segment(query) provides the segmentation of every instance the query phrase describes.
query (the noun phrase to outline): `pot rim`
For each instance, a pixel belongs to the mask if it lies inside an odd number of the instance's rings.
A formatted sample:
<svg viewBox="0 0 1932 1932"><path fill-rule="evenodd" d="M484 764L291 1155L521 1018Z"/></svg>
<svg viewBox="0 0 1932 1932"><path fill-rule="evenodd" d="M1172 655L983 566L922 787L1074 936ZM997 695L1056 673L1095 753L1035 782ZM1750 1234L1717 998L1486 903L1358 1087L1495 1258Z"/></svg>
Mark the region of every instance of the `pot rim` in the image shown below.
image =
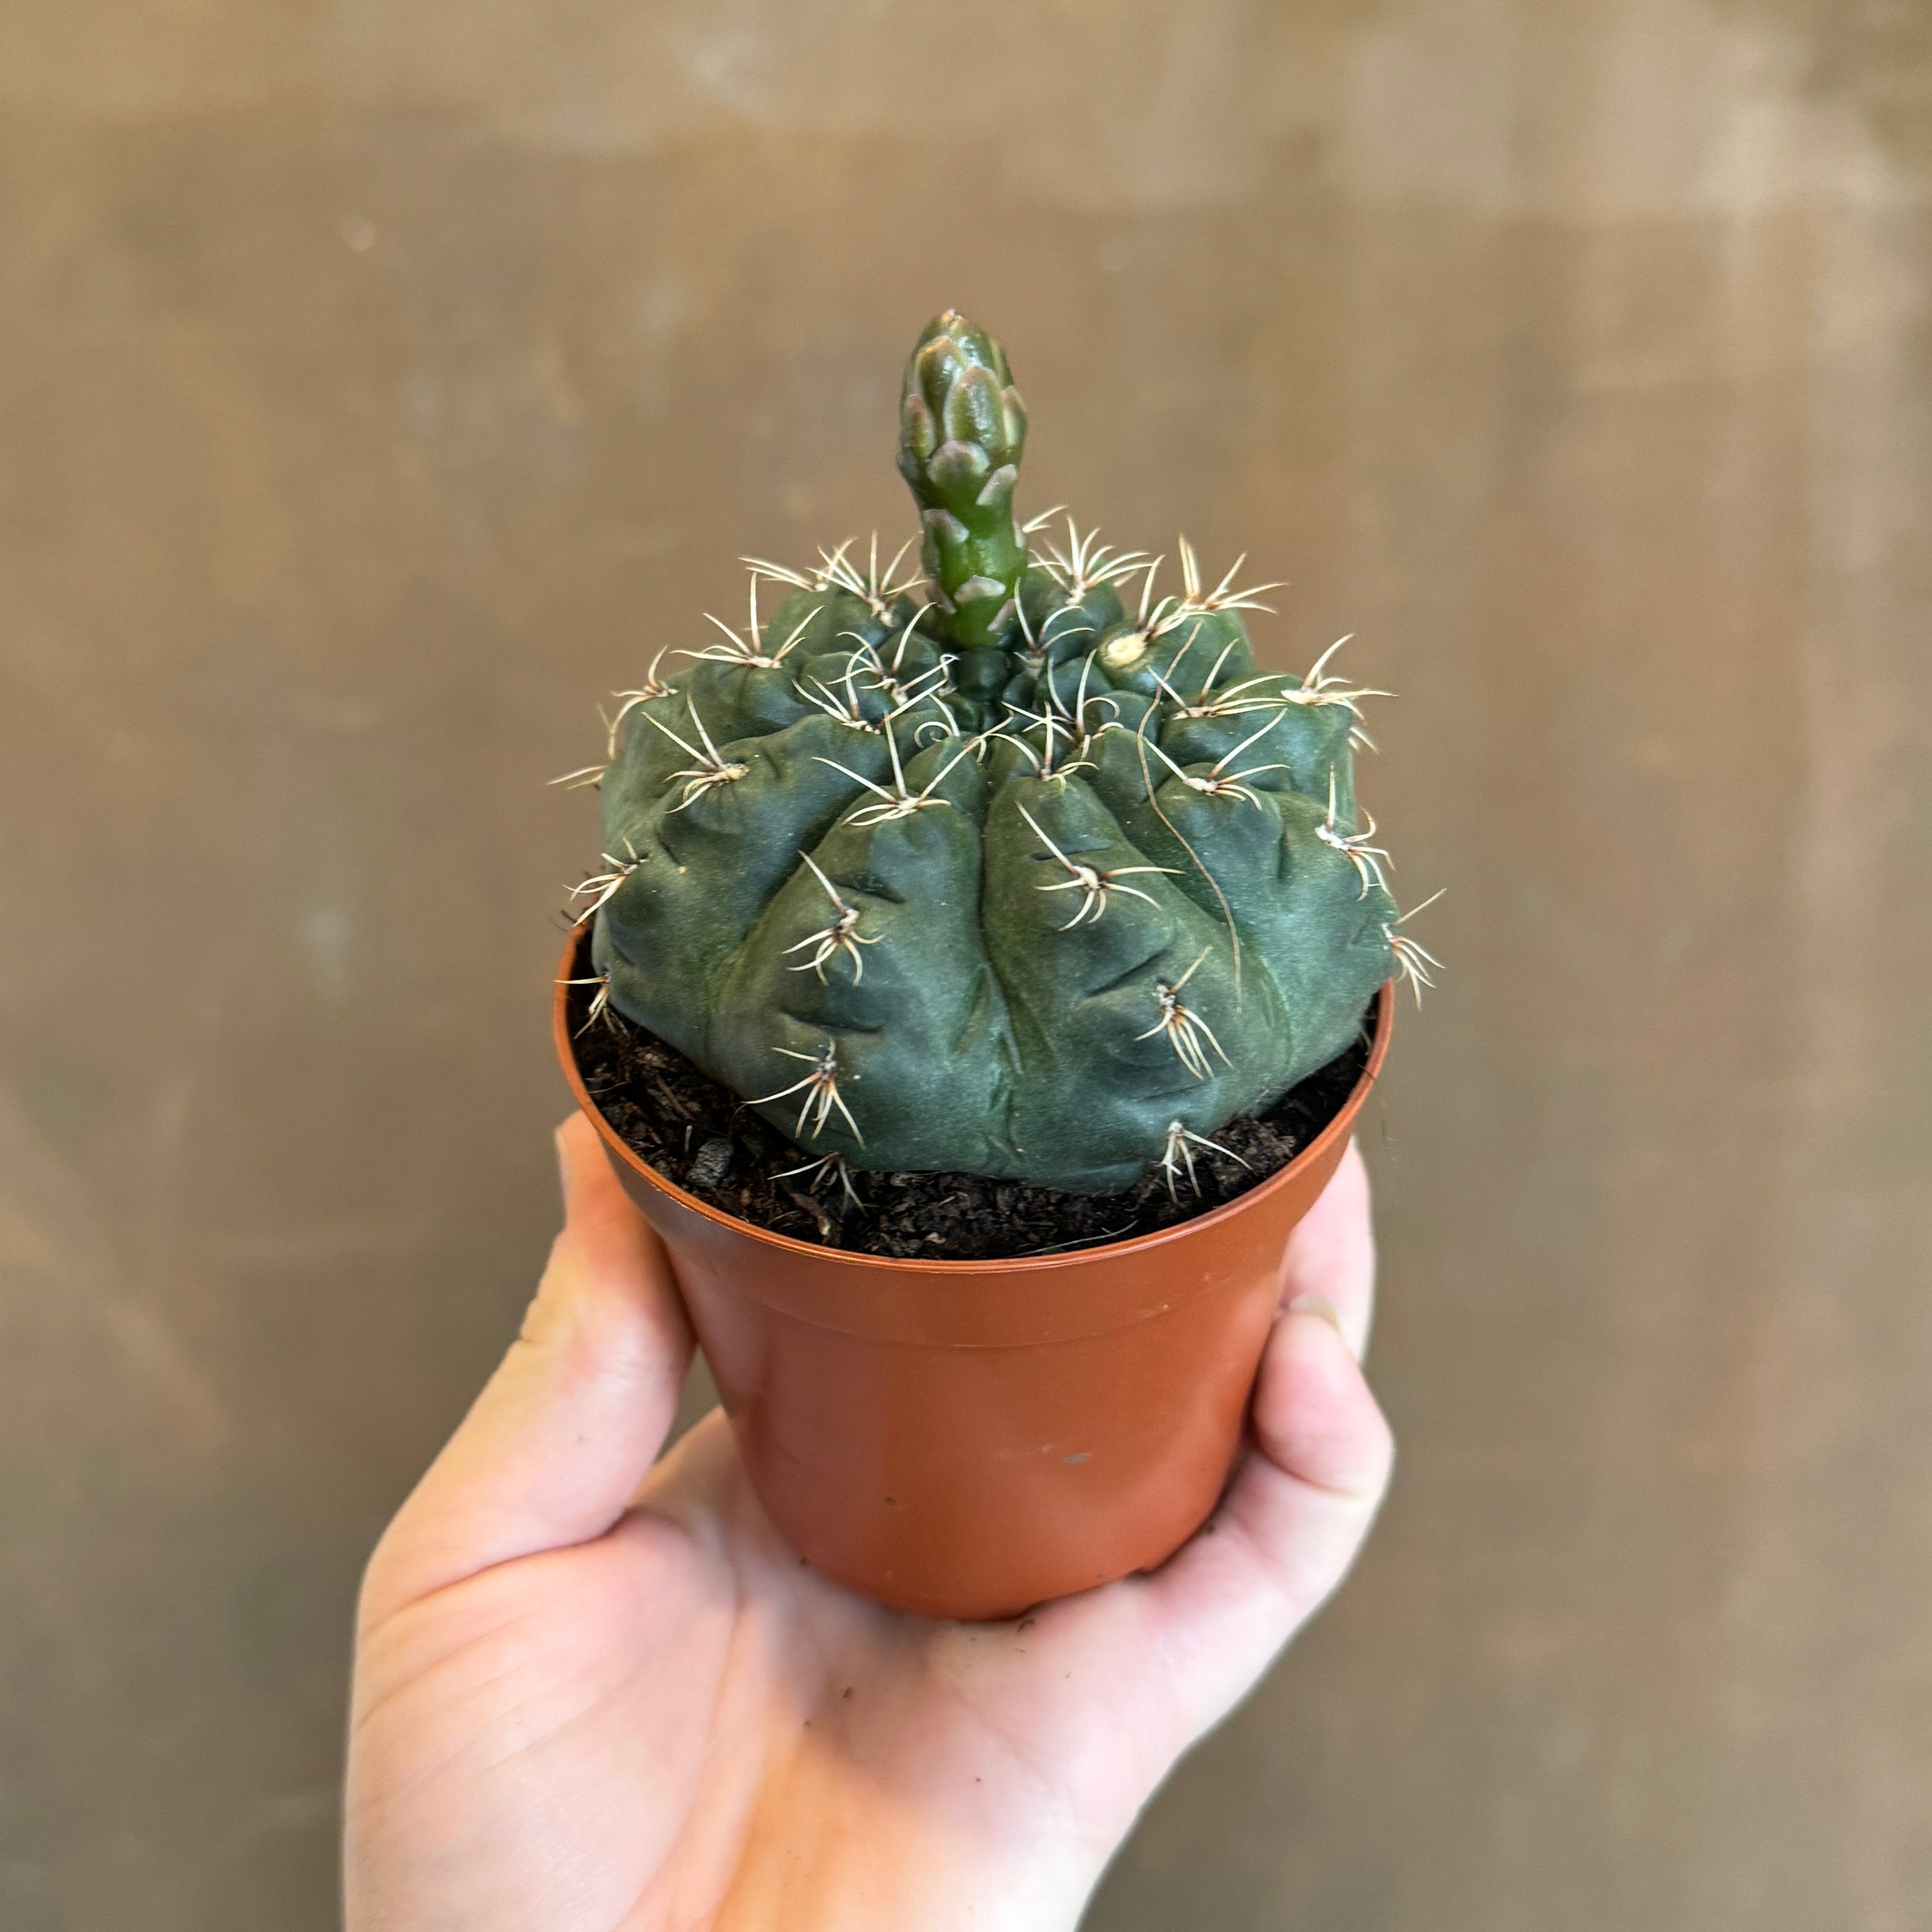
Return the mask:
<svg viewBox="0 0 1932 1932"><path fill-rule="evenodd" d="M880 1256L800 1240L723 1212L688 1192L643 1159L611 1125L590 1094L578 1064L569 1021L569 991L591 937L588 926L573 928L566 941L552 997L552 1034L560 1064L574 1100L592 1121L607 1149L676 1204L720 1228L784 1253L818 1262L955 1281L982 1276L1049 1273L1174 1243L1252 1208L1314 1164L1341 1136L1352 1134L1356 1116L1379 1075L1391 1041L1396 981L1385 980L1376 994L1375 1031L1367 1060L1357 1082L1323 1130L1274 1174L1220 1206L1166 1228L1119 1240L1083 1245L1051 1254L979 1259L911 1258Z"/></svg>

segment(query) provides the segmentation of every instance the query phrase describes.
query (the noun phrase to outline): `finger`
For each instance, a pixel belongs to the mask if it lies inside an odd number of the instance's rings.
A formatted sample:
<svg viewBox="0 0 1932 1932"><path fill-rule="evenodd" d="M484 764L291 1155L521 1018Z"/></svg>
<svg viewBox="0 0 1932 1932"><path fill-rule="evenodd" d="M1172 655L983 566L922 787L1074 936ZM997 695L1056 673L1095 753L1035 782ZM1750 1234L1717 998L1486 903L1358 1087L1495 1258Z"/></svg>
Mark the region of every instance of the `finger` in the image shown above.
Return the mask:
<svg viewBox="0 0 1932 1932"><path fill-rule="evenodd" d="M1291 1235L1283 1261L1282 1306L1304 1298L1318 1298L1334 1309L1343 1334L1358 1360L1365 1353L1372 1315L1375 1262L1369 1178L1358 1146L1352 1140L1327 1188Z"/></svg>
<svg viewBox="0 0 1932 1932"><path fill-rule="evenodd" d="M671 1422L692 1348L691 1333L661 1244L616 1182L591 1125L580 1114L556 1134L566 1216L518 1338L450 1441L398 1514L371 1562L363 1600L370 1618L501 1562L598 1536L621 1515L651 1465Z"/></svg>
<svg viewBox="0 0 1932 1932"><path fill-rule="evenodd" d="M1248 1690L1282 1646L1339 1585L1360 1546L1385 1489L1394 1450L1388 1426L1339 1327L1327 1314L1304 1306L1280 1317L1264 1357L1253 1412L1252 1442L1222 1505L1204 1529L1145 1584L1144 1600L1194 1734L1216 1721Z"/></svg>

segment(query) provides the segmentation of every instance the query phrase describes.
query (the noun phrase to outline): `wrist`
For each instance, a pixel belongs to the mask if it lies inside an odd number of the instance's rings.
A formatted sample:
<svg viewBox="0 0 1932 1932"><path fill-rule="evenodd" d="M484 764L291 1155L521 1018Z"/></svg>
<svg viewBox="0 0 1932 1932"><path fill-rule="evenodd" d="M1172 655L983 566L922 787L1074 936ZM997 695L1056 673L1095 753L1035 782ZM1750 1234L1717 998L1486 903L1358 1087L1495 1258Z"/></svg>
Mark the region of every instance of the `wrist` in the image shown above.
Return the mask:
<svg viewBox="0 0 1932 1932"><path fill-rule="evenodd" d="M783 1816L756 1819L714 1922L715 1932L764 1932L782 1924L790 1932L1073 1932L1114 1846L1092 1847L1073 1833L1030 1828L1016 1833L1009 1820L972 1815L997 1808L979 1785L952 1813L879 1789L847 1793L806 1817L788 1802Z"/></svg>

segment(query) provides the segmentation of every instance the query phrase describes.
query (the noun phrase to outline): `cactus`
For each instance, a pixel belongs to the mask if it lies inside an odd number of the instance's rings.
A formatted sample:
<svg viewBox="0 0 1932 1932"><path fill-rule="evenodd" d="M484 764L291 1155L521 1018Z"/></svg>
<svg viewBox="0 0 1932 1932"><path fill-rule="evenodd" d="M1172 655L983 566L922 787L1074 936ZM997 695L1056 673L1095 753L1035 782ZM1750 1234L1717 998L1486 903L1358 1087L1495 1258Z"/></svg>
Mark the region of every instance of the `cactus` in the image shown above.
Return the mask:
<svg viewBox="0 0 1932 1932"><path fill-rule="evenodd" d="M1012 502L1027 420L999 344L951 312L922 334L904 380L899 464L923 514L922 579L842 545L804 572L752 559L748 619L622 698L602 775L604 868L582 886L602 1000L671 1044L814 1155L863 1168L971 1172L1094 1192L1126 1187L1154 1164L1173 1175L1234 1116L1260 1109L1349 1046L1374 989L1397 970L1425 981L1430 959L1399 927L1372 820L1357 820L1352 761L1362 698L1319 663L1304 678L1256 671L1241 613L1262 606L1228 574L1210 590L1184 542L1180 590L1156 596L1157 560L1111 551L1066 521L1064 542L1014 521Z"/></svg>

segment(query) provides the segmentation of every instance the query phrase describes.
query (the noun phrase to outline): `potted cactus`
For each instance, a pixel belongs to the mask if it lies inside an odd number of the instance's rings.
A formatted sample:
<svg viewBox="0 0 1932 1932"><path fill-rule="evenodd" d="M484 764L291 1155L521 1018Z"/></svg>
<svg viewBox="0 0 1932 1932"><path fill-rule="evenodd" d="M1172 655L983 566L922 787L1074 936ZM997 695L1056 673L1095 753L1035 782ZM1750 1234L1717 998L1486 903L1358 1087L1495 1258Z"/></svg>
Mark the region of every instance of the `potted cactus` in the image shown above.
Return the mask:
<svg viewBox="0 0 1932 1932"><path fill-rule="evenodd" d="M1160 1561L1198 1525L1232 1466L1286 1233L1326 1183L1387 1044L1393 978L1425 982L1431 959L1401 931L1371 821L1358 821L1352 770L1363 697L1319 664L1300 679L1256 670L1233 572L1210 586L1184 544L1179 589L1161 595L1157 560L1014 518L1027 417L999 344L951 311L920 337L904 382L898 460L924 526L918 574L839 548L809 572L752 560L749 618L621 694L607 764L572 776L602 791L604 866L585 883L556 999L560 1054L626 1186L662 1236L762 1500L802 1557L885 1603L934 1614L992 1616ZM1132 1199L1159 1214L1153 1232L1000 1252L865 1249L867 1198L922 1184L1016 1219L1015 1202L1084 1204ZM1237 1134L1327 1070L1328 1121L1271 1174ZM758 1224L756 1202L808 1205L795 1232ZM648 1056L628 1085L608 1030Z"/></svg>

